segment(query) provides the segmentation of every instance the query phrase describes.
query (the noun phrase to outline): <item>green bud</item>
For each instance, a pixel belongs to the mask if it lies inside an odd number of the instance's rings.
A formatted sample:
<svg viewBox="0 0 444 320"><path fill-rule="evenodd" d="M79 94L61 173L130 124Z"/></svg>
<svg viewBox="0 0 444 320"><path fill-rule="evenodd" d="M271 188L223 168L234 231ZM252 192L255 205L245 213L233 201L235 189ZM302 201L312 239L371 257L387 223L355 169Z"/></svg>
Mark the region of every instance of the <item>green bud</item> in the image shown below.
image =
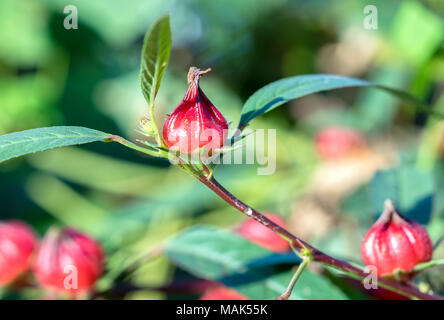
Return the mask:
<svg viewBox="0 0 444 320"><path fill-rule="evenodd" d="M141 119L139 125L139 132L140 132L145 135L150 137L156 135L156 133L155 129L151 120L146 117L145 117Z"/></svg>

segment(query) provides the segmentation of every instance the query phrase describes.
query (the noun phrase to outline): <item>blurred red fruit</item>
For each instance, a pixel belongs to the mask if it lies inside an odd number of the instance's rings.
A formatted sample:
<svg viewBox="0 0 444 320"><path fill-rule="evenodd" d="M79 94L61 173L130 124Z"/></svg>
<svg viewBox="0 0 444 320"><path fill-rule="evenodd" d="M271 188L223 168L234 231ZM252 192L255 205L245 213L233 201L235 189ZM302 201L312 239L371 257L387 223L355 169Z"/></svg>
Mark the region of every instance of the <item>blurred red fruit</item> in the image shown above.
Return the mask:
<svg viewBox="0 0 444 320"><path fill-rule="evenodd" d="M321 157L327 160L331 159L335 159L339 157L343 156L353 150L365 146L365 139L361 134L354 130L348 128L340 127L331 127L321 130L316 136L316 146L317 150Z"/></svg>
<svg viewBox="0 0 444 320"><path fill-rule="evenodd" d="M237 230L238 233L247 239L256 244L267 249L277 252L286 252L289 248L289 243L284 239L269 229L258 222L252 219L247 219ZM283 219L279 216L274 214L266 214L266 217L272 221L280 226L285 228L285 223Z"/></svg>
<svg viewBox="0 0 444 320"><path fill-rule="evenodd" d="M401 216L396 210L392 202L388 199L385 204L384 211L378 220L368 231L365 236L361 245L361 252L364 263L369 266L371 265L376 267L379 276L390 275L399 270L406 272L412 271L416 264L429 261L432 256L433 247L427 232L419 223Z"/></svg>
<svg viewBox="0 0 444 320"><path fill-rule="evenodd" d="M68 293L75 295L89 291L93 286L102 273L104 256L103 252L99 244L89 237L70 228L59 229L53 228L48 231L43 240L35 261L34 269L37 279L41 286L50 291Z"/></svg>
<svg viewBox="0 0 444 320"><path fill-rule="evenodd" d="M203 71L195 67L191 67L188 74L188 89L182 101L176 108L171 115L167 118L163 128L163 137L166 143L169 148L176 147L182 153L190 153L198 149L205 147L209 150L213 150L222 147L227 136L228 124L224 117L206 96L199 86L199 80L202 75L211 69Z"/></svg>
<svg viewBox="0 0 444 320"><path fill-rule="evenodd" d="M37 238L31 228L23 222L17 221L6 221L4 222L0 222L0 286L3 286L13 281L20 275L29 269L33 253L37 246Z"/></svg>
<svg viewBox="0 0 444 320"><path fill-rule="evenodd" d="M223 286L220 286L220 287L213 289L210 290L201 297L200 300L248 300L248 298L242 295L233 289L228 288Z"/></svg>

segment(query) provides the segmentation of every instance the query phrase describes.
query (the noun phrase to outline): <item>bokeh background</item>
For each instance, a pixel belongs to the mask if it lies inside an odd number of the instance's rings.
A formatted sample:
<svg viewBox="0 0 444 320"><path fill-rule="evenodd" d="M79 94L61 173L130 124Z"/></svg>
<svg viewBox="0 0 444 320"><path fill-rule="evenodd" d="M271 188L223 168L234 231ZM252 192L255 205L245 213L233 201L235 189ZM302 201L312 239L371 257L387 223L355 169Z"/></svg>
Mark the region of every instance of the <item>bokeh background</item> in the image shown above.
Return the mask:
<svg viewBox="0 0 444 320"><path fill-rule="evenodd" d="M443 1L364 1L232 0L214 1L191 0L0 0L0 134L43 126L62 125L83 126L121 135L133 140L140 138L135 130L140 118L148 113L140 88L138 75L143 37L153 20L170 11L173 42L171 59L158 96L157 117L163 120L180 101L186 90L186 73L190 65L214 69L201 82L202 89L230 122L237 124L243 102L258 89L270 82L293 75L313 73L330 73L356 77L406 90L437 110L444 112ZM378 215L386 198L393 198L403 213L426 225L435 243L444 235L444 212L443 123L383 92L370 89L345 89L326 93L314 94L290 103L253 121L252 128L277 128L277 169L274 175L258 176L255 165L220 166L215 173L221 183L241 199L259 210L277 213L285 218L290 230L328 253L360 263L359 244L362 236ZM225 228L235 227L244 217L185 174L165 161L150 158L113 144L97 143L80 147L59 149L9 161L0 165L0 219L23 219L43 234L52 224L73 226L98 238L107 250L109 271L97 286L104 290L112 286L120 272L141 255L152 252L171 237L194 224L216 225ZM141 265L126 279L141 290L127 290L118 297L130 299L145 298L159 299L177 297L177 293L161 289L191 277L160 252L156 258ZM315 136L321 129L333 126L351 127L365 136L365 144L334 160L325 159L317 152ZM378 30L366 30L363 26L364 8L369 3L378 8ZM63 9L68 3L78 7L78 30L65 30ZM430 272L423 276L437 292L444 291L442 274ZM438 245L435 255L442 258L444 249Z"/></svg>

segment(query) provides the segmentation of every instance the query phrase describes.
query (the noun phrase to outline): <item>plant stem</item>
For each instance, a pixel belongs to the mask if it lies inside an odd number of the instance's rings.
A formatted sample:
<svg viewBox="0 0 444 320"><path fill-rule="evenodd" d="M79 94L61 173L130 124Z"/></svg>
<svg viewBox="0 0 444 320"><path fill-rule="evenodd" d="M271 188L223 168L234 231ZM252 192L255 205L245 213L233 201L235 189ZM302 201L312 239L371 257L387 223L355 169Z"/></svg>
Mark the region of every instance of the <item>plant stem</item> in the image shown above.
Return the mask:
<svg viewBox="0 0 444 320"><path fill-rule="evenodd" d="M308 266L311 261L311 257L310 256L307 256L303 257L302 262L298 265L297 269L290 282L287 288L284 292L283 294L276 298L276 300L287 300L290 296L297 281L302 273Z"/></svg>
<svg viewBox="0 0 444 320"><path fill-rule="evenodd" d="M160 149L155 149L144 147L139 146L121 137L116 135L112 135L109 139L109 141L114 141L119 143L127 147L138 151L155 157L168 157L168 152L164 151Z"/></svg>
<svg viewBox="0 0 444 320"><path fill-rule="evenodd" d="M238 199L221 185L212 177L209 179L202 175L195 175L199 181L203 183L225 201L229 204L249 217L257 221L277 234L289 241L292 246L301 251L309 251L313 260L317 262L333 268L342 272L355 279L363 280L369 275L360 268L354 266L349 263L330 256L315 248L301 239L295 236L246 204ZM420 291L416 288L407 286L392 280L382 277L378 277L378 284L382 287L394 292L413 298L432 300L444 300L444 297L427 294Z"/></svg>
<svg viewBox="0 0 444 320"><path fill-rule="evenodd" d="M154 131L155 131L155 138L159 146L160 146L163 148L167 147L166 146L165 142L164 142L162 137L159 131L155 117L154 110L154 104L151 104L149 108L150 117Z"/></svg>
<svg viewBox="0 0 444 320"><path fill-rule="evenodd" d="M435 260L432 260L428 262L422 263L415 266L414 271L418 272L429 268L437 266L441 266L444 265L444 259L439 259Z"/></svg>

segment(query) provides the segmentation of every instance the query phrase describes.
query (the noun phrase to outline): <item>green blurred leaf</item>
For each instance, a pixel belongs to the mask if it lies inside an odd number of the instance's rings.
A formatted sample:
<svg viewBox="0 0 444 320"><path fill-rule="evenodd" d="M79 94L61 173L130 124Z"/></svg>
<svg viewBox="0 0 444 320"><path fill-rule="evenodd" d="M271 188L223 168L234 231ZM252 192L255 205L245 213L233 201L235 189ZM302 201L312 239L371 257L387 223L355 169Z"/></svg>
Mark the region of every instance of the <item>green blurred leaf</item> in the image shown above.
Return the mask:
<svg viewBox="0 0 444 320"><path fill-rule="evenodd" d="M401 5L399 10L394 20L392 32L392 37L394 45L405 58L414 65L420 65L426 62L441 45L444 35L443 29L444 25L442 19L427 9L417 1L404 1ZM414 39L414 45L412 45L412 39Z"/></svg>
<svg viewBox="0 0 444 320"><path fill-rule="evenodd" d="M240 275L245 278L238 283L233 283L225 282L225 284L233 287L242 294L252 299L259 300L268 299L272 300L284 292L293 275L294 270L275 274L271 274L265 279L262 270L260 274L250 273L246 275ZM308 270L305 270L298 280L291 295L290 299L303 300L342 300L347 299L346 295L331 282L321 275L315 274ZM248 281L249 277L254 279L254 275L261 281Z"/></svg>
<svg viewBox="0 0 444 320"><path fill-rule="evenodd" d="M168 0L132 0L130 4L120 1L101 1L79 0L71 0L69 4L76 6L79 13L79 30L86 28L92 30L100 36L105 42L114 47L124 48L136 42L138 37L146 31L151 22L162 14L171 9L174 1ZM56 14L61 14L68 3L64 1L56 0L42 0L38 3L43 3Z"/></svg>
<svg viewBox="0 0 444 320"><path fill-rule="evenodd" d="M65 87L66 79L66 75L68 71L68 59L64 54L60 52L56 54L46 55L46 57L50 62L46 61L34 72L24 74L4 72L0 71L0 114L0 134L37 127L48 126L54 123L60 122L61 112L60 108L56 108L56 104L62 93Z"/></svg>
<svg viewBox="0 0 444 320"><path fill-rule="evenodd" d="M22 156L27 154L51 149L59 147L89 143L99 141L104 141L110 138L110 134L88 128L80 127L59 126L57 127L51 127L32 129L8 134L0 136L0 163L15 157Z"/></svg>
<svg viewBox="0 0 444 320"><path fill-rule="evenodd" d="M356 189L356 190L341 201L341 211L347 215L352 217L359 222L360 227L368 228L374 221L375 209L372 202L372 190L369 184L365 184ZM376 209L381 210L381 207Z"/></svg>
<svg viewBox="0 0 444 320"><path fill-rule="evenodd" d="M246 102L243 107L239 127L243 127L253 119L291 100L314 93L324 91L335 89L351 87L369 87L378 88L389 92L401 98L406 99L411 101L421 109L427 112L431 112L428 108L424 108L424 105L415 98L407 93L403 91L375 84L364 80L341 76L325 74L315 74L311 75L305 75L286 78L271 83L256 91Z"/></svg>
<svg viewBox="0 0 444 320"><path fill-rule="evenodd" d="M289 260L288 256L284 255L280 258L276 258L277 254L257 246L239 236L222 229L198 226L185 231L170 241L166 249L167 256L176 264L191 273L199 277L220 281L253 299L274 299L285 291L294 271L280 271L272 268L273 264L297 262L299 258L294 255L294 260ZM292 299L345 299L345 295L328 280L320 275L316 275L306 270L298 281L292 294Z"/></svg>
<svg viewBox="0 0 444 320"><path fill-rule="evenodd" d="M65 180L91 188L112 193L114 195L128 195L144 197L153 197L153 192L163 191L167 188L171 189L172 185L180 186L183 180L176 176L170 178L172 170L156 168L146 165L115 158L76 147L69 147L61 149L54 150L34 155L29 159L29 163L37 169L56 175ZM153 181L161 181L161 183L153 184Z"/></svg>
<svg viewBox="0 0 444 320"><path fill-rule="evenodd" d="M164 73L168 64L172 44L169 20L169 15L165 15L158 19L148 31L145 36L142 52L141 63L141 73L140 75L142 91L147 101L149 106L153 105Z"/></svg>
<svg viewBox="0 0 444 320"><path fill-rule="evenodd" d="M58 220L63 223L86 231L95 235L100 233L105 227L104 223L108 217L108 211L100 205L89 199L64 182L50 175L35 173L29 177L25 187L28 195L37 205L53 216Z"/></svg>
<svg viewBox="0 0 444 320"><path fill-rule="evenodd" d="M0 34L0 60L9 64L16 66L35 66L50 61L55 50L53 45L48 26L47 13L44 7L40 1L18 0L2 0L0 3L0 30L3 30Z"/></svg>
<svg viewBox="0 0 444 320"><path fill-rule="evenodd" d="M433 176L435 183L436 190L436 194L440 195L444 194L444 164L442 163L438 163L433 170ZM440 216L444 216L444 197L439 197L438 195L435 199L434 207L436 211Z"/></svg>
<svg viewBox="0 0 444 320"><path fill-rule="evenodd" d="M426 126L424 130L420 145L418 149L418 153L417 166L425 170L433 168L437 159L439 156L440 147L444 134L444 121L440 121L434 118L430 118L427 122ZM444 112L444 94L440 96L440 97L434 107L434 108L440 112Z"/></svg>
<svg viewBox="0 0 444 320"><path fill-rule="evenodd" d="M359 92L359 94L353 106L354 114L360 129L366 132L378 132L391 124L399 109L399 102L394 95L390 95L386 91L378 90L374 90L371 88L365 88ZM400 68L383 67L370 72L368 76L369 81L391 87L404 88L408 87L409 81L409 77L407 73Z"/></svg>
<svg viewBox="0 0 444 320"><path fill-rule="evenodd" d="M200 276L207 278L214 279L236 272L246 271L248 263L256 259L259 259L272 252L252 244L240 237L232 234L224 230L216 228L197 226L186 231L170 241L167 247L167 256L177 264L185 269L191 269Z"/></svg>
<svg viewBox="0 0 444 320"><path fill-rule="evenodd" d="M410 163L403 163L399 167L377 171L369 183L361 186L348 196L341 201L341 211L345 213L347 217L357 221L357 225L362 234L373 224L375 220L381 213L386 199L391 199L402 214L423 224L429 224L429 227L433 223L432 214L434 212L438 213L444 209L444 201L439 197L441 181L442 167L438 166L431 170L423 170Z"/></svg>
<svg viewBox="0 0 444 320"><path fill-rule="evenodd" d="M398 207L400 204L400 194L399 175L399 171L397 167L392 169L384 170L380 170L376 172L371 181L370 186L372 203L374 208L375 212L381 212L384 205L385 199L391 199Z"/></svg>
<svg viewBox="0 0 444 320"><path fill-rule="evenodd" d="M429 222L433 207L433 203L436 189L432 171L421 170L410 164L404 164L396 168L377 172L371 182L371 189L372 201L375 212L381 212L385 199L389 198L394 202L401 212L410 218L416 220L421 223L425 224Z"/></svg>

